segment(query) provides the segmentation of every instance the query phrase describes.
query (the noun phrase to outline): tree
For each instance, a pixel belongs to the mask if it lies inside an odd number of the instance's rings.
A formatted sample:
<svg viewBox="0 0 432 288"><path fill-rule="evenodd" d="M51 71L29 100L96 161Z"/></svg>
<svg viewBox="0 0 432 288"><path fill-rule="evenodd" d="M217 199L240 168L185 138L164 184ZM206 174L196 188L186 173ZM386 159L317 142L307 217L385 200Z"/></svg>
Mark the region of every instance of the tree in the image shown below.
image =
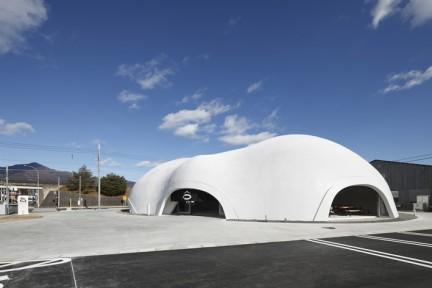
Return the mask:
<svg viewBox="0 0 432 288"><path fill-rule="evenodd" d="M87 194L87 193L95 191L96 186L94 176L93 178L92 173L84 164L77 172L73 172L73 173L66 185L69 191L79 191L79 179L81 175L81 190L83 194Z"/></svg>
<svg viewBox="0 0 432 288"><path fill-rule="evenodd" d="M101 192L103 195L110 196L117 196L125 194L127 187L127 183L126 179L122 176L117 175L113 173L111 173L101 178Z"/></svg>

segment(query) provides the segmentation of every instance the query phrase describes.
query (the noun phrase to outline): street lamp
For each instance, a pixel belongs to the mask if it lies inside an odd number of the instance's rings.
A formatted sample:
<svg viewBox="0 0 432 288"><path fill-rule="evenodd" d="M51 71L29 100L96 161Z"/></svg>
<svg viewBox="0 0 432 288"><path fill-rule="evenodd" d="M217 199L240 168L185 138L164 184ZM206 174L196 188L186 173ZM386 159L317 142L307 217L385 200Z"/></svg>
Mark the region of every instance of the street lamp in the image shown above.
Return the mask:
<svg viewBox="0 0 432 288"><path fill-rule="evenodd" d="M40 185L39 181L40 179L39 170L36 168L30 165L24 164L26 165L22 165L28 167L29 167L35 170L37 174L37 207L40 208L40 194L39 189L40 191Z"/></svg>

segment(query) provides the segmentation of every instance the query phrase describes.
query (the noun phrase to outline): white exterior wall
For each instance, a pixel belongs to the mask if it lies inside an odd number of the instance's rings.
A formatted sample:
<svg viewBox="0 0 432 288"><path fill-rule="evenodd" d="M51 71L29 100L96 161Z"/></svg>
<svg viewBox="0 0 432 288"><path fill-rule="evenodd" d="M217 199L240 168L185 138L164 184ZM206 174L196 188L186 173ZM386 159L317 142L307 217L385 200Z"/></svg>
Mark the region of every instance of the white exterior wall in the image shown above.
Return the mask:
<svg viewBox="0 0 432 288"><path fill-rule="evenodd" d="M383 177L366 160L344 147L331 141L309 135L287 135L277 137L243 148L222 153L185 158L167 162L151 170L136 183L129 196L129 203L132 213L155 215L161 215L166 201L171 193L179 189L198 189L213 195L222 205L227 219L256 220L327 221L331 204L337 193L348 186L363 185L375 189L384 201L390 217L399 217L389 188Z"/></svg>

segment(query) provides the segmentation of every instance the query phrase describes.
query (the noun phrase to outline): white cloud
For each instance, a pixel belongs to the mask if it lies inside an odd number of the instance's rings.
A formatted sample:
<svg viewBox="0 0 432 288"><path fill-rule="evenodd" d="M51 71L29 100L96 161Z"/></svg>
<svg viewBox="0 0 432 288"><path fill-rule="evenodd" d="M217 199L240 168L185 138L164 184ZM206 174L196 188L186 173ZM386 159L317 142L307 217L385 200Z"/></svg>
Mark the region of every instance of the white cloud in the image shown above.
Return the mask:
<svg viewBox="0 0 432 288"><path fill-rule="evenodd" d="M234 108L229 105L225 105L218 100L214 100L210 102L203 103L196 108L190 110L184 109L174 113L167 114L163 119L159 129L173 131L174 135L191 139L199 139L203 141L208 141L210 137L216 130L218 126L214 123L212 123L215 116L228 112ZM247 145L259 142L277 135L274 131L276 128L277 110L273 110L261 123L253 123L245 117L241 117L235 114L226 116L223 124L217 133L220 135L219 139L222 143L230 145ZM255 131L257 130L266 130L264 131Z"/></svg>
<svg viewBox="0 0 432 288"><path fill-rule="evenodd" d="M247 90L246 90L248 94L255 92L256 92L261 89L262 89L263 81L258 81L256 82L255 82L248 86Z"/></svg>
<svg viewBox="0 0 432 288"><path fill-rule="evenodd" d="M170 129L182 126L189 123L206 123L210 121L212 116L210 112L199 107L193 110L181 110L177 112L168 114L164 116L163 121L159 128L162 129Z"/></svg>
<svg viewBox="0 0 432 288"><path fill-rule="evenodd" d="M184 104L187 103L198 100L202 98L204 94L207 89L206 88L202 88L197 90L191 95L186 96L181 99L180 103Z"/></svg>
<svg viewBox="0 0 432 288"><path fill-rule="evenodd" d="M267 132L260 132L262 133L252 134L228 135L224 135L218 139L225 144L238 146L254 144L262 141L276 136L276 134L275 133Z"/></svg>
<svg viewBox="0 0 432 288"><path fill-rule="evenodd" d="M278 109L274 109L268 116L266 116L262 122L262 127L266 129L273 130L277 129L278 124L277 126L276 122L278 118Z"/></svg>
<svg viewBox="0 0 432 288"><path fill-rule="evenodd" d="M43 24L48 18L45 4L43 0L2 0L0 3L0 54L5 54L9 52L18 52L19 50L26 42L25 37L27 32L35 30Z"/></svg>
<svg viewBox="0 0 432 288"><path fill-rule="evenodd" d="M229 105L224 105L220 100L216 99L212 100L212 101L201 104L198 108L203 109L207 111L213 116L221 114L226 112L232 109L233 108Z"/></svg>
<svg viewBox="0 0 432 288"><path fill-rule="evenodd" d="M183 109L177 112L167 114L162 118L162 123L159 127L159 129L166 130L173 130L175 135L183 137L198 139L198 138L207 138L198 133L204 133L206 134L211 133L214 128L213 124L209 124L214 116L224 113L233 108L229 105L226 105L220 102L221 101L216 99L209 102L203 103L194 109Z"/></svg>
<svg viewBox="0 0 432 288"><path fill-rule="evenodd" d="M175 135L188 138L194 138L198 137L197 135L199 128L199 124L195 123L190 123L192 124L187 124L183 126L176 128L174 132Z"/></svg>
<svg viewBox="0 0 432 288"><path fill-rule="evenodd" d="M165 161L156 161L144 160L135 164L136 168L137 167L152 168L157 166L163 163Z"/></svg>
<svg viewBox="0 0 432 288"><path fill-rule="evenodd" d="M139 109L139 105L138 104L141 100L146 99L146 96L141 94L137 93L130 92L126 90L122 90L124 91L121 91L117 98L121 103L128 104L130 109Z"/></svg>
<svg viewBox="0 0 432 288"><path fill-rule="evenodd" d="M252 123L245 117L240 117L236 115L227 115L225 119L222 131L222 136L218 139L223 143L229 145L248 145L256 143L273 137L277 135L275 132L265 131L257 133L249 133L250 130L254 128L262 128L262 126Z"/></svg>
<svg viewBox="0 0 432 288"><path fill-rule="evenodd" d="M131 103L139 101L145 97L141 94L135 93L130 92L126 90L124 90L119 94L118 98L120 102L125 103Z"/></svg>
<svg viewBox="0 0 432 288"><path fill-rule="evenodd" d="M210 55L206 53L205 54L201 54L194 56L187 56L183 57L182 62L183 64L187 64L191 62L192 61L206 61L210 59Z"/></svg>
<svg viewBox="0 0 432 288"><path fill-rule="evenodd" d="M376 6L372 9L371 14L372 18L372 24L374 28L377 28L380 22L385 18L389 16L395 12L400 2L400 0L377 0Z"/></svg>
<svg viewBox="0 0 432 288"><path fill-rule="evenodd" d="M29 132L35 132L35 129L29 124L25 122L18 122L12 123L7 121L3 119L0 119L0 135L8 135L25 134Z"/></svg>
<svg viewBox="0 0 432 288"><path fill-rule="evenodd" d="M166 86L170 85L170 83L167 78L167 76L173 74L173 73L172 69L168 68L166 69L160 70L156 69L152 72L147 74L144 78L138 79L137 78L137 83L140 85L143 90L150 90L155 88L159 86Z"/></svg>
<svg viewBox="0 0 432 288"><path fill-rule="evenodd" d="M395 74L391 75L388 79L388 86L382 92L386 93L394 91L406 90L422 84L431 79L432 79L432 66L423 71L417 70L412 70L407 72Z"/></svg>
<svg viewBox="0 0 432 288"><path fill-rule="evenodd" d="M390 16L398 14L402 16L406 20L410 22L413 27L419 26L424 24L432 19L432 0L410 0L406 1L396 0L376 0L376 4L373 8L371 12L372 20L372 27L377 28L382 21ZM405 4L404 6L400 4Z"/></svg>
<svg viewBox="0 0 432 288"><path fill-rule="evenodd" d="M405 18L408 19L413 27L422 25L428 21L432 20L432 1L430 0L411 0L404 8L402 13Z"/></svg>
<svg viewBox="0 0 432 288"><path fill-rule="evenodd" d="M182 126L186 124L192 123L196 123L201 124L210 122L211 118L216 115L229 111L232 107L229 105L225 105L218 100L212 100L211 102L200 104L196 109L190 110L184 109L174 113L170 113L166 115L163 119L163 123L158 127L161 129L170 129Z"/></svg>
<svg viewBox="0 0 432 288"><path fill-rule="evenodd" d="M121 64L117 70L116 75L126 77L134 81L144 90L151 90L160 87L166 87L172 84L167 77L174 74L174 68L166 66L166 56L163 55L152 59L143 64L134 64L130 65L126 64Z"/></svg>
<svg viewBox="0 0 432 288"><path fill-rule="evenodd" d="M107 159L103 159L100 161L100 165L102 166L111 167L116 167L120 166L120 163L119 163L111 158L105 158Z"/></svg>
<svg viewBox="0 0 432 288"><path fill-rule="evenodd" d="M229 115L225 117L225 120L223 126L223 133L228 134L241 134L251 129L252 128L252 124L250 124L247 118L243 117L239 117L236 115Z"/></svg>

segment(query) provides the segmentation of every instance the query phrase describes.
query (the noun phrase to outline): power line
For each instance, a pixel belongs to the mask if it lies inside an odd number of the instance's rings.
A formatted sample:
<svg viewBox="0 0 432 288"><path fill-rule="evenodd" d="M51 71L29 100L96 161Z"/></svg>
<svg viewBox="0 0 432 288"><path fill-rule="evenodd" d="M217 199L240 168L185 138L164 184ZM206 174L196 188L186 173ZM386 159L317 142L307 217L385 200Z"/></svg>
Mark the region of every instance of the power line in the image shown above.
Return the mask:
<svg viewBox="0 0 432 288"><path fill-rule="evenodd" d="M100 167L101 171L105 172L109 172L115 170L123 171L128 170L135 170L142 171L143 169L144 168L140 167L134 165L125 167L121 166L107 166L101 165ZM67 168L60 169L56 169L49 167L46 168L48 169L39 169L40 173L49 174L60 172L67 172L76 171L74 170L70 170ZM13 168L10 167L15 165L7 165L9 171L30 172L35 172L33 171L35 170L26 168L23 169ZM95 164L86 165L84 162L83 166L84 164L88 169L96 171L97 169L97 165ZM6 167L7 166L0 166L0 175L4 174ZM8 159L8 161L18 163L22 160L12 160ZM65 162L56 162L57 164L61 163L62 164L69 164ZM17 165L21 165L19 164L14 164Z"/></svg>
<svg viewBox="0 0 432 288"><path fill-rule="evenodd" d="M23 171L36 171L33 169L20 169L10 168L10 167L15 165L10 165L12 166L9 166L8 170ZM47 171L55 171L55 170L48 168L49 169L44 170L46 169L39 169L40 172ZM5 169L5 167L0 167L0 171Z"/></svg>
<svg viewBox="0 0 432 288"><path fill-rule="evenodd" d="M429 154L423 154L407 157L405 157L394 161L413 161L417 159L417 158L432 157L432 153L427 153ZM428 159L430 158L425 158Z"/></svg>
<svg viewBox="0 0 432 288"><path fill-rule="evenodd" d="M35 150L53 152L57 152L78 153L94 153L94 150L78 148L73 148L57 146L48 145L32 144L23 143L15 142L8 142L0 141L0 147L13 149L28 150Z"/></svg>
<svg viewBox="0 0 432 288"><path fill-rule="evenodd" d="M421 161L425 160L432 159L432 156L428 156L430 157L426 157L412 160L408 161L404 161L407 163L412 163Z"/></svg>
<svg viewBox="0 0 432 288"><path fill-rule="evenodd" d="M26 150L35 151L55 152L77 154L94 154L96 150L92 149L76 148L57 146L49 145L31 144L16 142L10 142L0 141L0 147L10 149ZM119 158L123 158L133 160L140 161L145 158L144 156L135 154L130 154L121 152L111 151L106 151L103 155Z"/></svg>

